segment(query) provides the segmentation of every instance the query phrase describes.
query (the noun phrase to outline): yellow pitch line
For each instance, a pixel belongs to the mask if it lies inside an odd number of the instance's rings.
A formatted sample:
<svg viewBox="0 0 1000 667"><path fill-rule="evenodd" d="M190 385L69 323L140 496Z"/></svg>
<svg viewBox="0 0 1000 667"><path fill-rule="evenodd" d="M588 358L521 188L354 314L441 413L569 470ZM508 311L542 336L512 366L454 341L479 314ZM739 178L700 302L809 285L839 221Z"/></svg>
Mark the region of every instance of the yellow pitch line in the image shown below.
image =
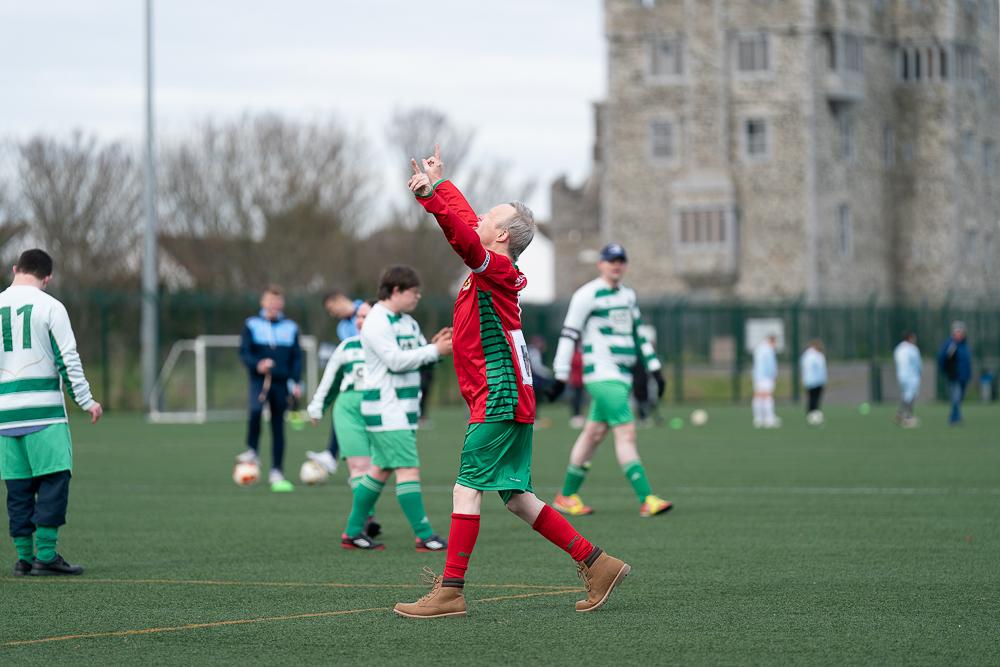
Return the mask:
<svg viewBox="0 0 1000 667"><path fill-rule="evenodd" d="M391 607L374 607L356 609L306 613L299 614L219 621L142 629L65 635L29 640L6 641L2 646L11 647L33 645L64 641L145 635L248 624L330 617L372 612L389 612ZM530 598L544 596L562 595L579 592L576 588L566 590L554 590L514 595L498 596L476 600L476 602L490 602Z"/></svg>
<svg viewBox="0 0 1000 667"><path fill-rule="evenodd" d="M47 578L43 580L48 584L64 583L74 585L87 583L100 584L129 584L176 585L235 586L284 587L295 588L322 587L352 589L388 589L425 588L427 584L380 584L325 582L279 582L224 580L144 579L77 578ZM574 590L581 590L575 587L554 585L520 584L469 584L469 588L507 589ZM33 577L30 581L37 581Z"/></svg>

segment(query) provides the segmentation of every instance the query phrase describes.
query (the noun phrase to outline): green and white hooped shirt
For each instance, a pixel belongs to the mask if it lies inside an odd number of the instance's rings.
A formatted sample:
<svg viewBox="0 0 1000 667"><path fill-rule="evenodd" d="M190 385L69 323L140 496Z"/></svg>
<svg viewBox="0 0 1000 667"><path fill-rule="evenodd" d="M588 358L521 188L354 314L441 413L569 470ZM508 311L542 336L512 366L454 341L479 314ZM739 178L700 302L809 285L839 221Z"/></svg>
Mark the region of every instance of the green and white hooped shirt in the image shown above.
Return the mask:
<svg viewBox="0 0 1000 667"><path fill-rule="evenodd" d="M568 380L573 353L576 345L583 342L584 383L612 380L632 384L632 367L640 357L649 372L661 369L661 363L656 357L651 344L641 332L641 317L634 290L625 286L613 287L599 277L581 287L574 293L569 305L553 365L554 377L564 382Z"/></svg>
<svg viewBox="0 0 1000 667"><path fill-rule="evenodd" d="M360 336L364 350L365 370L362 384L363 396L361 410L368 431L416 430L420 414L420 367L437 362L439 355L435 345L427 343L416 321L410 315L394 313L378 302L367 316Z"/></svg>
<svg viewBox="0 0 1000 667"><path fill-rule="evenodd" d="M49 425L67 421L63 390L84 410L90 409L95 403L81 364L68 314L62 303L36 287L22 285L12 286L0 293L0 401L0 430Z"/></svg>
<svg viewBox="0 0 1000 667"><path fill-rule="evenodd" d="M319 420L326 410L336 399L340 393L359 390L364 373L364 351L359 335L345 339L338 345L328 362L320 382L307 408L310 418Z"/></svg>

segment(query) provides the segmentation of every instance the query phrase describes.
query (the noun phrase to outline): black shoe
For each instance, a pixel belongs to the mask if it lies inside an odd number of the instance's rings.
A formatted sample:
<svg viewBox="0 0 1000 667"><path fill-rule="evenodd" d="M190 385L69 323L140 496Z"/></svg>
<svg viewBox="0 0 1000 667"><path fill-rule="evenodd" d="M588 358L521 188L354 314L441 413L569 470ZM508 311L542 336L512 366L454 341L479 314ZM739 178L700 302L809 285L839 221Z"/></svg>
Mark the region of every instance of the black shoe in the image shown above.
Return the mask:
<svg viewBox="0 0 1000 667"><path fill-rule="evenodd" d="M352 537L348 536L345 533L342 537L341 547L345 549L374 550L384 550L384 545L376 542L365 534Z"/></svg>
<svg viewBox="0 0 1000 667"><path fill-rule="evenodd" d="M443 551L447 549L447 542L438 535L433 535L426 540L421 540L420 538L416 538L416 550L419 552L432 552Z"/></svg>
<svg viewBox="0 0 1000 667"><path fill-rule="evenodd" d="M50 576L73 575L79 575L83 573L84 569L82 566L72 565L65 561L58 553L53 561L47 562L40 561L36 556L33 562L30 573L33 576Z"/></svg>
<svg viewBox="0 0 1000 667"><path fill-rule="evenodd" d="M30 574L32 567L32 563L23 559L19 559L15 564L13 571L13 576L25 576Z"/></svg>
<svg viewBox="0 0 1000 667"><path fill-rule="evenodd" d="M377 521L374 516L370 516L366 521L364 530L364 534L371 538L376 538L381 532L381 525Z"/></svg>

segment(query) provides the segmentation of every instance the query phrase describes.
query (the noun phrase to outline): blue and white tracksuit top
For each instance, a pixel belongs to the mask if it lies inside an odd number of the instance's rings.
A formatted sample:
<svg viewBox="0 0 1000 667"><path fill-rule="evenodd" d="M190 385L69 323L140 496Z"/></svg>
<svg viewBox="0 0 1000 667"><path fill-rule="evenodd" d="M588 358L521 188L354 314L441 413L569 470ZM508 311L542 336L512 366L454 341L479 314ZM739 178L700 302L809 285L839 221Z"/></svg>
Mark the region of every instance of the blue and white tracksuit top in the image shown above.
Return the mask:
<svg viewBox="0 0 1000 667"><path fill-rule="evenodd" d="M302 366L302 354L299 342L299 328L296 323L280 314L276 320L268 320L262 313L246 319L241 335L240 357L247 369L251 379L263 379L263 375L257 372L257 364L264 359L272 359L275 363L271 370L272 380L290 380L296 383L300 382Z"/></svg>

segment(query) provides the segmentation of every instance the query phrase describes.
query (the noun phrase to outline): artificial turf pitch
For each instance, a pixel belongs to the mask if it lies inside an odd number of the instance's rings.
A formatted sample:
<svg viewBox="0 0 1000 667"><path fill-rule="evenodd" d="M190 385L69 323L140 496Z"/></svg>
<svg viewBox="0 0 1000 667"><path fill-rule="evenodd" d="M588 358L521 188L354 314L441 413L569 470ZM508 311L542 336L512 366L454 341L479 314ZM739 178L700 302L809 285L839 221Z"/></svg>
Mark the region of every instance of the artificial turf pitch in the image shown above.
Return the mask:
<svg viewBox="0 0 1000 667"><path fill-rule="evenodd" d="M424 565L440 572L444 554L417 554L390 485L378 506L387 550L380 553L346 552L337 546L350 501L343 469L321 488L298 485L292 494L271 494L264 485L239 489L230 480L232 458L241 448L243 425L152 426L133 416L111 415L97 426L73 421L76 463L68 526L61 531L60 552L88 570L79 578L14 578L8 575L15 556L9 538L0 547L0 664L361 664L997 664L1000 659L1000 414L995 407L970 406L965 427L948 429L941 406L922 407L923 427L905 432L892 425L887 406L865 417L847 408L831 408L824 428L807 428L799 410L788 406L780 431L752 430L747 408L712 408L707 426L640 430L640 449L656 491L677 504L672 513L642 519L606 442L581 493L597 513L573 521L589 539L632 563L633 571L602 611L574 613L573 602L582 596L573 561L503 509L495 493L485 499L482 529L468 577L469 617L422 621L397 618L388 610L395 601L416 599L427 590L418 577ZM420 433L426 503L435 531L447 532L452 486L464 427L458 410L434 413L434 428ZM535 432L534 482L539 495L549 501L561 482L574 432L564 425L564 411L547 409L556 424ZM306 449L324 446L328 426L291 433L286 469L296 472Z"/></svg>

